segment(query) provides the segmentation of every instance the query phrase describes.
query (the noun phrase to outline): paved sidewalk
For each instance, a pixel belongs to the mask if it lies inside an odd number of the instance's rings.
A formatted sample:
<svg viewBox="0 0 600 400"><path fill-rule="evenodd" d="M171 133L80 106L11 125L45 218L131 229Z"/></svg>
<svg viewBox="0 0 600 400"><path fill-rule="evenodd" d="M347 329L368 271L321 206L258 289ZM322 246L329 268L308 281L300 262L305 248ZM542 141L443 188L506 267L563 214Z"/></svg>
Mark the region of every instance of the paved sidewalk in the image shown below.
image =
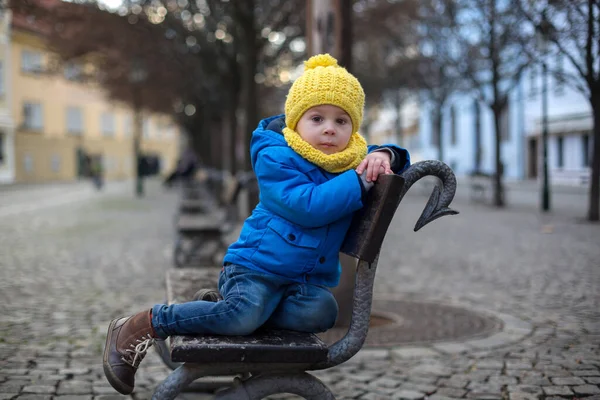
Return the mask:
<svg viewBox="0 0 600 400"><path fill-rule="evenodd" d="M410 193L401 205L388 233L381 255L375 291L377 298L435 301L490 313L505 322L500 332L491 337L470 339L452 343L424 343L387 349L366 348L346 364L316 374L334 390L338 399L424 399L441 400L461 398L498 400L600 398L600 225L583 223L570 212L541 215L524 208L497 210L458 198L454 206L462 214L442 219L416 233L411 230L427 199ZM135 394L122 397L109 387L102 373L101 354L108 323L112 318L138 311L164 299L164 272L170 268L176 195L162 191L155 183L149 185L148 195L140 201L127 192L91 198L87 201L56 206L0 217L0 400L80 400L149 399L152 388L168 374L168 370L154 353L149 355L138 372ZM206 395L185 393L181 399L209 399Z"/></svg>
<svg viewBox="0 0 600 400"><path fill-rule="evenodd" d="M6 186L0 186L0 217L4 217L53 207L88 200L95 197L115 194L124 193L127 188L133 188L133 183L128 181L113 181L105 183L104 187L99 191L95 188L90 180L82 180L82 181L62 183L46 184L21 184Z"/></svg>

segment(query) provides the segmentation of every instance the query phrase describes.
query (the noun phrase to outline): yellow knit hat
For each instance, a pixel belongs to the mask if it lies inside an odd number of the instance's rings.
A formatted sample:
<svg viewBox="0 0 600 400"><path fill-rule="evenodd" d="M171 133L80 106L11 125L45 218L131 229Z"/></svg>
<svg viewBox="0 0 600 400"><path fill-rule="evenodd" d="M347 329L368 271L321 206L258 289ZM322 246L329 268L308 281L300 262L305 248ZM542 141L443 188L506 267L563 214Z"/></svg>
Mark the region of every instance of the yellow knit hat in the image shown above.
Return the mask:
<svg viewBox="0 0 600 400"><path fill-rule="evenodd" d="M304 62L305 68L304 73L296 79L289 91L285 104L286 126L294 131L298 122L302 115L309 109L315 106L326 104L338 106L348 113L353 125L353 132L357 132L362 122L365 97L364 91L358 80L344 68L339 66L336 59L328 54L321 54L312 57Z"/></svg>

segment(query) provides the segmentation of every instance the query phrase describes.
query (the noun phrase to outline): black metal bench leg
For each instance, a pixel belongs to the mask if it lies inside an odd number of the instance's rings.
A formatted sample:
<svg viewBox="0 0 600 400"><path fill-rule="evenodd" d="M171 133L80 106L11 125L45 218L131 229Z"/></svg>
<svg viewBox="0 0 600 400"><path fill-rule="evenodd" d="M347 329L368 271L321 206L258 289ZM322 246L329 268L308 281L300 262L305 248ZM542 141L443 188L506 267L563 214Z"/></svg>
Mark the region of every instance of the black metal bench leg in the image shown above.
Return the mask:
<svg viewBox="0 0 600 400"><path fill-rule="evenodd" d="M175 370L162 382L158 385L153 394L152 400L173 400L188 386L194 381L202 376L206 376L207 372L205 368L192 365L183 364Z"/></svg>
<svg viewBox="0 0 600 400"><path fill-rule="evenodd" d="M286 393L294 394L302 397L308 400L335 400L334 396L324 383L317 378L305 372L298 373L285 373L263 374L252 377L244 381L236 379L233 387L219 392L215 395L215 400L260 400L267 396L275 394Z"/></svg>

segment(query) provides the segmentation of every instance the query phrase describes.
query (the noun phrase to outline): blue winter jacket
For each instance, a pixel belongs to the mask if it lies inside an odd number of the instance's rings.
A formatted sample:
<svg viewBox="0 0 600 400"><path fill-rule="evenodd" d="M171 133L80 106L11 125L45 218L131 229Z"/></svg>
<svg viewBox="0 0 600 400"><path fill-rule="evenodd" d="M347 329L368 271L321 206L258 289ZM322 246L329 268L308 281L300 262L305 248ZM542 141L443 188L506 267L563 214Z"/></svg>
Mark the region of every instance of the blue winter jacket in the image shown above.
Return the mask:
<svg viewBox="0 0 600 400"><path fill-rule="evenodd" d="M333 287L338 285L340 277L339 251L352 219L352 214L363 206L360 178L354 170L338 173L330 173L303 158L288 146L281 132L267 129L269 123L284 116L278 115L261 121L252 136L250 148L252 166L257 178L260 192L259 203L244 223L238 240L230 246L224 258L224 264L233 263L255 270L288 278L293 281ZM401 162L394 172L399 173L410 165L408 151L393 145L385 145L393 148L396 156L401 155ZM369 146L370 153L380 146Z"/></svg>

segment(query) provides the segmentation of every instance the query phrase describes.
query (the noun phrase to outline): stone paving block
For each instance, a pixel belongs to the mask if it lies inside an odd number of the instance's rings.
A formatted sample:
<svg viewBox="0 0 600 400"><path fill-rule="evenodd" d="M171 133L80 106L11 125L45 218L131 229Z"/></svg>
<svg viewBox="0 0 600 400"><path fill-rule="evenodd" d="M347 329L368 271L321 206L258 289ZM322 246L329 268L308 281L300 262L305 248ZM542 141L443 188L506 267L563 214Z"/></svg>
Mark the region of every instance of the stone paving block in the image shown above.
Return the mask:
<svg viewBox="0 0 600 400"><path fill-rule="evenodd" d="M451 369L440 364L423 364L416 367L410 369L409 374L414 374L443 377L452 375L453 371Z"/></svg>
<svg viewBox="0 0 600 400"><path fill-rule="evenodd" d="M110 386L93 386L92 389L92 393L95 395L114 394L116 392L115 389Z"/></svg>
<svg viewBox="0 0 600 400"><path fill-rule="evenodd" d="M61 381L58 387L56 393L60 395L68 395L87 394L92 393L92 386L91 382L81 381Z"/></svg>
<svg viewBox="0 0 600 400"><path fill-rule="evenodd" d="M25 368L16 368L14 369L0 369L0 374L12 376L20 375L18 376L24 376L28 374L29 370Z"/></svg>
<svg viewBox="0 0 600 400"><path fill-rule="evenodd" d="M400 386L404 390L410 390L415 391L422 392L429 395L433 393L439 388L435 385L427 384L423 383L405 382Z"/></svg>
<svg viewBox="0 0 600 400"><path fill-rule="evenodd" d="M392 399L395 400L418 400L423 399L425 398L425 394L421 392L409 390L403 390L401 389L393 395Z"/></svg>
<svg viewBox="0 0 600 400"><path fill-rule="evenodd" d="M54 395L53 400L92 400L94 396L90 395L58 395L60 396L55 396Z"/></svg>
<svg viewBox="0 0 600 400"><path fill-rule="evenodd" d="M530 361L525 361L507 360L506 362L506 366L507 370L528 370L532 368L532 364L534 364Z"/></svg>
<svg viewBox="0 0 600 400"><path fill-rule="evenodd" d="M470 380L467 378L452 378L451 376L451 378L439 380L438 385L442 387L463 388L464 388L469 384Z"/></svg>
<svg viewBox="0 0 600 400"><path fill-rule="evenodd" d="M456 400L456 398L449 397L436 394L435 394L431 396L428 396L427 400Z"/></svg>
<svg viewBox="0 0 600 400"><path fill-rule="evenodd" d="M504 361L502 360L484 359L486 360L477 360L474 365L477 369L487 369L500 370L505 367L504 366Z"/></svg>
<svg viewBox="0 0 600 400"><path fill-rule="evenodd" d="M433 384L437 382L440 378L436 376L428 375L415 374L411 374L406 377L407 381L418 383Z"/></svg>
<svg viewBox="0 0 600 400"><path fill-rule="evenodd" d="M572 390L567 386L545 386L541 388L545 394L549 396L569 396L573 394Z"/></svg>
<svg viewBox="0 0 600 400"><path fill-rule="evenodd" d="M477 392L469 392L466 397L470 399L481 400L502 400L503 398L502 394L491 393Z"/></svg>
<svg viewBox="0 0 600 400"><path fill-rule="evenodd" d="M542 390L540 386L528 385L508 385L507 389L509 392L522 393L532 394L536 395L538 394L542 394Z"/></svg>
<svg viewBox="0 0 600 400"><path fill-rule="evenodd" d="M554 385L581 385L585 384L585 382L582 378L576 377L552 377L551 380Z"/></svg>
<svg viewBox="0 0 600 400"><path fill-rule="evenodd" d="M467 390L461 389L459 388L443 387L438 389L435 393L435 394L448 397L459 398L463 397L467 392Z"/></svg>
<svg viewBox="0 0 600 400"><path fill-rule="evenodd" d="M584 380L588 383L593 384L600 385L600 377L585 377Z"/></svg>
<svg viewBox="0 0 600 400"><path fill-rule="evenodd" d="M16 400L51 400L53 396L42 394L22 394L17 397Z"/></svg>
<svg viewBox="0 0 600 400"><path fill-rule="evenodd" d="M502 391L503 384L499 383L477 382L470 382L467 387L470 391L484 393L501 393Z"/></svg>
<svg viewBox="0 0 600 400"><path fill-rule="evenodd" d="M386 400L390 399L390 396L389 395L385 395L374 393L367 393L359 397L362 400Z"/></svg>
<svg viewBox="0 0 600 400"><path fill-rule="evenodd" d="M599 370L593 369L595 370L579 370L573 371L573 375L581 377L600 377L600 370Z"/></svg>
<svg viewBox="0 0 600 400"><path fill-rule="evenodd" d="M509 392L509 400L538 400L538 396L527 393L513 392Z"/></svg>
<svg viewBox="0 0 600 400"><path fill-rule="evenodd" d="M369 386L379 387L380 386L386 388L395 388L399 387L402 382L402 381L387 377L383 377L376 379L369 383Z"/></svg>
<svg viewBox="0 0 600 400"><path fill-rule="evenodd" d="M0 393L0 400L12 400L12 399L17 397L18 395L18 393Z"/></svg>
<svg viewBox="0 0 600 400"><path fill-rule="evenodd" d="M21 390L25 385L26 384L20 383L11 383L11 380L0 385L0 393L19 393Z"/></svg>
<svg viewBox="0 0 600 400"><path fill-rule="evenodd" d="M45 394L54 394L56 390L56 386L44 385L29 385L27 386L26 386L22 389L23 393Z"/></svg>
<svg viewBox="0 0 600 400"><path fill-rule="evenodd" d="M127 396L118 394L114 394L112 395L102 395L94 397L94 400L126 400L131 399L131 396Z"/></svg>
<svg viewBox="0 0 600 400"><path fill-rule="evenodd" d="M516 378L515 377L496 375L494 376L490 376L488 383L494 383L504 385L515 385L518 383Z"/></svg>
<svg viewBox="0 0 600 400"><path fill-rule="evenodd" d="M75 376L84 375L90 373L91 369L88 367L82 367L78 368L64 368L59 370L59 374L72 377Z"/></svg>
<svg viewBox="0 0 600 400"><path fill-rule="evenodd" d="M576 394L585 395L587 395L600 394L600 390L597 385L581 385L579 386L573 386L572 389Z"/></svg>

